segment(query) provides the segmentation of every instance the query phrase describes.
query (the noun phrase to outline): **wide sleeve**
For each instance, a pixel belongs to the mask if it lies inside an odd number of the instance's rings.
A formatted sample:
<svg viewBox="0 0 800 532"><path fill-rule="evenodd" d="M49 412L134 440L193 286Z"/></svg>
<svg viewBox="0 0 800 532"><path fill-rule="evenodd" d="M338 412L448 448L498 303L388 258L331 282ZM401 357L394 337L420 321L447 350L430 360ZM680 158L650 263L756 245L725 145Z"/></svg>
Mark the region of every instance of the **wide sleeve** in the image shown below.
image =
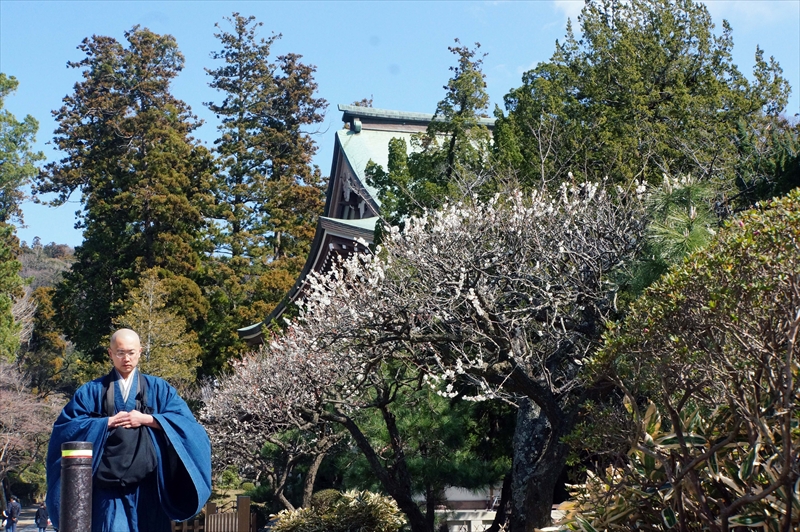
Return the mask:
<svg viewBox="0 0 800 532"><path fill-rule="evenodd" d="M152 414L163 430L151 430L158 458L158 480L159 496L162 507L171 520L178 521L190 519L199 513L211 494L211 445L206 431L196 420L185 402L178 394L174 388L161 379L148 376L148 394L155 391L156 401L152 401L154 410Z"/></svg>
<svg viewBox="0 0 800 532"><path fill-rule="evenodd" d="M84 441L93 443L93 458L92 463L94 472L99 465L104 443L108 433L107 419L102 413L102 381L98 379L79 388L72 399L64 408L54 424L49 444L46 463L47 485L47 506L53 526L58 528L60 500L61 472L61 445L66 442L73 441Z"/></svg>

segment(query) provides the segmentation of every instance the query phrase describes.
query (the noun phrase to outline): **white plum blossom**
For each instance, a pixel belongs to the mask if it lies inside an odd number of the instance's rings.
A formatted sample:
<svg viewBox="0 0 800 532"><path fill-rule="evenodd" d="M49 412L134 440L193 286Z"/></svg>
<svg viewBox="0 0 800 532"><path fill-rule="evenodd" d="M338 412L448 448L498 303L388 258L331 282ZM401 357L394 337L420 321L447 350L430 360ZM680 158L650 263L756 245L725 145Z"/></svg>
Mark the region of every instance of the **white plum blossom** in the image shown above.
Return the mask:
<svg viewBox="0 0 800 532"><path fill-rule="evenodd" d="M441 209L408 219L403 231L393 226L381 249L335 261L329 271L309 275L292 334L314 335L316 355L331 359L320 366L332 370L322 389L340 392L332 383L348 378L340 370L357 366L348 357L401 357L446 376L450 367L497 394L534 395L510 373L517 373L542 384L549 394L566 394L576 385L574 360L580 360L593 343L602 321L609 310L615 288L609 276L638 245L644 218L639 202L631 197L612 202L602 185L589 184L579 187L564 184L553 198L541 191L493 196L489 201L445 205ZM309 344L293 345L286 336L277 338L259 357L294 356L284 351L309 348ZM571 355L561 354L566 345L571 346Z"/></svg>
<svg viewBox="0 0 800 532"><path fill-rule="evenodd" d="M266 438L300 425L320 436L330 431L330 422L347 424L352 413L369 406L381 384L381 374L386 364L404 364L427 373L423 383L450 398L465 388L454 383L472 384L471 400L528 398L555 426L576 406L581 385L580 368L592 355L606 320L614 310L615 275L640 245L646 216L636 194L611 199L603 185L589 184L580 187L563 185L553 197L543 191L497 195L483 203L473 198L407 219L403 230L393 226L384 232L385 240L373 251L334 260L328 271L309 274L292 326L261 349L238 362L209 399L203 416L218 420L227 412ZM219 431L222 446L225 431L238 432L238 426L227 425Z"/></svg>

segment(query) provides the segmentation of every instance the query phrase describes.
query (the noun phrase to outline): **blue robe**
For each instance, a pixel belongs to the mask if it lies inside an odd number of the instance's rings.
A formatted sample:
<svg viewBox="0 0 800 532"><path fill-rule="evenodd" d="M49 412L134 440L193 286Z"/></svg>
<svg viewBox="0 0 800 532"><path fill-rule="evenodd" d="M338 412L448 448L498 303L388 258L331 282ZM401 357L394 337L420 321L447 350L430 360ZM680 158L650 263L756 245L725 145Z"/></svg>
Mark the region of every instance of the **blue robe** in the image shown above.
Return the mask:
<svg viewBox="0 0 800 532"><path fill-rule="evenodd" d="M115 490L93 489L93 509L92 532L114 532L121 527L132 532L170 532L170 520L179 521L190 519L199 513L211 494L211 448L208 436L174 388L161 378L142 374L136 370L137 378L144 377L147 388L147 404L163 430L145 427L153 441L158 464L156 474L133 488ZM47 505L54 527L59 527L61 464L61 444L70 441L88 441L93 443L93 474L97 471L109 431L107 418L103 412L103 376L80 387L54 424L47 455ZM125 410L129 412L135 402L136 385L134 380ZM115 381L116 409L121 410L122 397Z"/></svg>

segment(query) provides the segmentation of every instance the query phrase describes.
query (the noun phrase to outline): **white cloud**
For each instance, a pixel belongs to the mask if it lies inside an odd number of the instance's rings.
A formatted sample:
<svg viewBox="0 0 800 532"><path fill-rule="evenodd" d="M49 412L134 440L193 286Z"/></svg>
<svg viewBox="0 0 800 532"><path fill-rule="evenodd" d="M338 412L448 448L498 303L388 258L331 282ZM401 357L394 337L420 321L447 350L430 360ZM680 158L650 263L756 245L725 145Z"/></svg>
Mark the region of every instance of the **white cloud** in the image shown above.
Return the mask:
<svg viewBox="0 0 800 532"><path fill-rule="evenodd" d="M574 24L584 5L584 0L553 0L555 10L562 13L565 18L570 18Z"/></svg>
<svg viewBox="0 0 800 532"><path fill-rule="evenodd" d="M510 76L511 74L510 70L506 64L501 63L496 65L492 68L493 72L499 75L504 76Z"/></svg>

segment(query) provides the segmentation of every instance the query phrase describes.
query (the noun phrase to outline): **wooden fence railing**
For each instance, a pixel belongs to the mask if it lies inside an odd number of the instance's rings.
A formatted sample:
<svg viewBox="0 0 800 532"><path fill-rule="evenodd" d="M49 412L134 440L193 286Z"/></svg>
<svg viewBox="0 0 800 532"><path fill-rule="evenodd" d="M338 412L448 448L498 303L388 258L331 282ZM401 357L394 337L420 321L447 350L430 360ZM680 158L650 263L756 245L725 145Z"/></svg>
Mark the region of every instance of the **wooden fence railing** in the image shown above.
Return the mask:
<svg viewBox="0 0 800 532"><path fill-rule="evenodd" d="M173 524L172 532L256 532L256 514L250 511L250 498L246 496L237 496L236 510L232 512L217 512L216 504L211 502L206 504L204 522L199 519Z"/></svg>
<svg viewBox="0 0 800 532"><path fill-rule="evenodd" d="M205 532L205 525L200 519L196 519L191 521L186 521L178 523L173 521L173 532Z"/></svg>

